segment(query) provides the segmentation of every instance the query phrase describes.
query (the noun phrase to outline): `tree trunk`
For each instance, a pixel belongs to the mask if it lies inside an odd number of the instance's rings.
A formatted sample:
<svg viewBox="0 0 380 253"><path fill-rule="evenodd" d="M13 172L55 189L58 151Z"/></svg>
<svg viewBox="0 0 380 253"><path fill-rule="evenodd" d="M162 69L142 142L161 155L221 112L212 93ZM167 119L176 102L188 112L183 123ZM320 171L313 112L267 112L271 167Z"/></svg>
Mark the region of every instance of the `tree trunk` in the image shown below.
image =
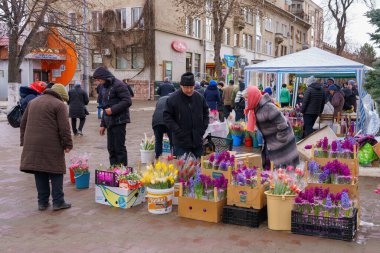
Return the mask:
<svg viewBox="0 0 380 253"><path fill-rule="evenodd" d="M15 106L19 100L19 90L21 79L20 81L19 71L21 63L19 60L18 55L18 39L17 35L18 31L13 31L14 34L11 34L9 38L9 46L8 69L8 105L7 103L8 110Z"/></svg>
<svg viewBox="0 0 380 253"><path fill-rule="evenodd" d="M215 69L218 82L219 81L223 81L224 79L222 71L222 61L220 56L221 46L222 41L221 40L222 37L220 33L216 33L215 35L214 33L215 38L214 45L214 55Z"/></svg>

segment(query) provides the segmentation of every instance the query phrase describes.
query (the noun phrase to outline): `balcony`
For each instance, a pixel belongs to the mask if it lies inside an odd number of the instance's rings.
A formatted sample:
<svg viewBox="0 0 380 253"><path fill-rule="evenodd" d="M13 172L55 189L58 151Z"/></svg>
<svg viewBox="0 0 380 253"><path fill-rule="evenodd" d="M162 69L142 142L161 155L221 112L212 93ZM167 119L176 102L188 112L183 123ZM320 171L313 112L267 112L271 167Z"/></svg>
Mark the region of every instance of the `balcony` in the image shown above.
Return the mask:
<svg viewBox="0 0 380 253"><path fill-rule="evenodd" d="M236 46L234 46L233 49L233 55L236 56L240 56L241 54L241 48Z"/></svg>
<svg viewBox="0 0 380 253"><path fill-rule="evenodd" d="M282 33L275 33L275 42L276 44L280 44L284 41L284 37Z"/></svg>
<svg viewBox="0 0 380 253"><path fill-rule="evenodd" d="M234 28L238 29L240 31L245 28L245 23L244 16L236 15L234 17Z"/></svg>

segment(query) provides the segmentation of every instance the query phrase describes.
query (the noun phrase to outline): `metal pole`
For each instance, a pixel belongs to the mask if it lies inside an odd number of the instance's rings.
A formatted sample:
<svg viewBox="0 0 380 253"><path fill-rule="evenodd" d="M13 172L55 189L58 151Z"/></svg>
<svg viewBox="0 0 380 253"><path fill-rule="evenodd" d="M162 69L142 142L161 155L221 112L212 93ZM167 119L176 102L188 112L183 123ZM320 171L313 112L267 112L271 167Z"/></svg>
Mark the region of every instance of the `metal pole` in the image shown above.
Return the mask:
<svg viewBox="0 0 380 253"><path fill-rule="evenodd" d="M83 73L82 78L84 86L84 90L89 94L89 75L88 71L89 45L87 29L87 4L86 0L83 0L83 30L84 34L83 39L84 37L84 43L82 51L83 57Z"/></svg>

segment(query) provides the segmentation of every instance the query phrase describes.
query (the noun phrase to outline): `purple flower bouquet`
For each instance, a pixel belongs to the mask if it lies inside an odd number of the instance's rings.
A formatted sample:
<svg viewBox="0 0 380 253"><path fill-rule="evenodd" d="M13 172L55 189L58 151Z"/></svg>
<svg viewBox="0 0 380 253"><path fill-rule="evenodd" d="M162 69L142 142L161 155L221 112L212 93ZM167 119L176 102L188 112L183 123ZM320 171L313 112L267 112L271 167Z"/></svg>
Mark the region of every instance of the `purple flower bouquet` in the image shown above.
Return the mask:
<svg viewBox="0 0 380 253"><path fill-rule="evenodd" d="M204 159L203 164L204 168L207 169L211 169L224 171L228 171L228 167L234 167L235 161L235 156L226 151L224 151L220 153L214 153L210 155L208 159Z"/></svg>

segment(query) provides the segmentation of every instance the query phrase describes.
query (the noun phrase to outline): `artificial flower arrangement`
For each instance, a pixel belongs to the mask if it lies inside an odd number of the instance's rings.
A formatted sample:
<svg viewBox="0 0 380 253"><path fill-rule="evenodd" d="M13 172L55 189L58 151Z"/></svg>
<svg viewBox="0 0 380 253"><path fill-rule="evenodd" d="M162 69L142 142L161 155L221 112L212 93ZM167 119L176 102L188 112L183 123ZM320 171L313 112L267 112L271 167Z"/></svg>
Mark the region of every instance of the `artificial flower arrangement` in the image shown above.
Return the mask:
<svg viewBox="0 0 380 253"><path fill-rule="evenodd" d="M320 187L310 187L304 191L300 192L295 199L295 206L294 204L295 211L299 212L303 214L325 217L340 218L345 217L349 218L353 216L354 205L349 196L348 191L349 190L345 189L341 192L335 193L330 193L328 188L324 189Z"/></svg>
<svg viewBox="0 0 380 253"><path fill-rule="evenodd" d="M211 110L209 114L209 123L211 124L219 121L219 114L218 110Z"/></svg>
<svg viewBox="0 0 380 253"><path fill-rule="evenodd" d="M234 122L229 125L231 135L240 136L242 136L244 134L245 130L245 124L241 122Z"/></svg>
<svg viewBox="0 0 380 253"><path fill-rule="evenodd" d="M314 156L316 157L329 158L346 158L350 159L354 158L354 149L356 145L356 141L354 137L349 137L344 140L335 140L330 143L327 137L324 137L324 138L318 141L315 147L314 152ZM305 149L311 149L313 145L307 145L306 144Z"/></svg>
<svg viewBox="0 0 380 253"><path fill-rule="evenodd" d="M227 189L228 181L223 174L218 178L212 179L210 176L201 174L200 168L198 167L194 176L189 179L188 181L184 181L181 177L179 181L182 185L183 189L183 196L193 198L200 200L208 200L213 201L215 200L214 189L215 187L217 190L217 201L222 201L220 200L226 199L227 193Z"/></svg>
<svg viewBox="0 0 380 253"><path fill-rule="evenodd" d="M140 150L151 151L153 151L155 147L155 139L154 135L150 138L148 138L146 133L144 133L144 137L141 142L140 146Z"/></svg>
<svg viewBox="0 0 380 253"><path fill-rule="evenodd" d="M260 184L262 185L268 182L269 173L266 171L261 171L260 173L260 177L258 177L258 168L254 166L254 167L251 168L246 166L243 162L238 162L237 167L237 169L232 171L232 173L231 184L235 186L249 186L250 188L254 188L259 185L258 181L261 180Z"/></svg>
<svg viewBox="0 0 380 253"><path fill-rule="evenodd" d="M349 168L346 164L341 163L338 159L328 162L325 166L321 166L316 161L310 161L308 164L308 182L312 183L335 184L350 184L353 179L351 172Z"/></svg>
<svg viewBox="0 0 380 253"><path fill-rule="evenodd" d="M235 156L230 154L228 151L223 151L223 152L211 154L207 159L206 156L203 160L203 168L206 169L211 169L224 171L228 171L228 167L232 167L233 168L235 164Z"/></svg>
<svg viewBox="0 0 380 253"><path fill-rule="evenodd" d="M172 164L168 164L164 162L158 161L153 165L152 164L148 166L147 165L147 169L143 174L143 176L141 180L144 185L152 189L168 189L173 187L176 179L177 179L178 175L178 169Z"/></svg>
<svg viewBox="0 0 380 253"><path fill-rule="evenodd" d="M270 188L268 192L269 194L278 195L294 195L300 192L306 187L306 183L304 177L304 170L299 167L295 168L292 166L288 166L285 168L274 169L269 175L268 180L270 184Z"/></svg>
<svg viewBox="0 0 380 253"><path fill-rule="evenodd" d="M70 161L71 166L70 164L69 170L76 174L85 174L89 173L89 167L88 163L89 155L87 154L82 154L84 155L79 155L71 158Z"/></svg>

